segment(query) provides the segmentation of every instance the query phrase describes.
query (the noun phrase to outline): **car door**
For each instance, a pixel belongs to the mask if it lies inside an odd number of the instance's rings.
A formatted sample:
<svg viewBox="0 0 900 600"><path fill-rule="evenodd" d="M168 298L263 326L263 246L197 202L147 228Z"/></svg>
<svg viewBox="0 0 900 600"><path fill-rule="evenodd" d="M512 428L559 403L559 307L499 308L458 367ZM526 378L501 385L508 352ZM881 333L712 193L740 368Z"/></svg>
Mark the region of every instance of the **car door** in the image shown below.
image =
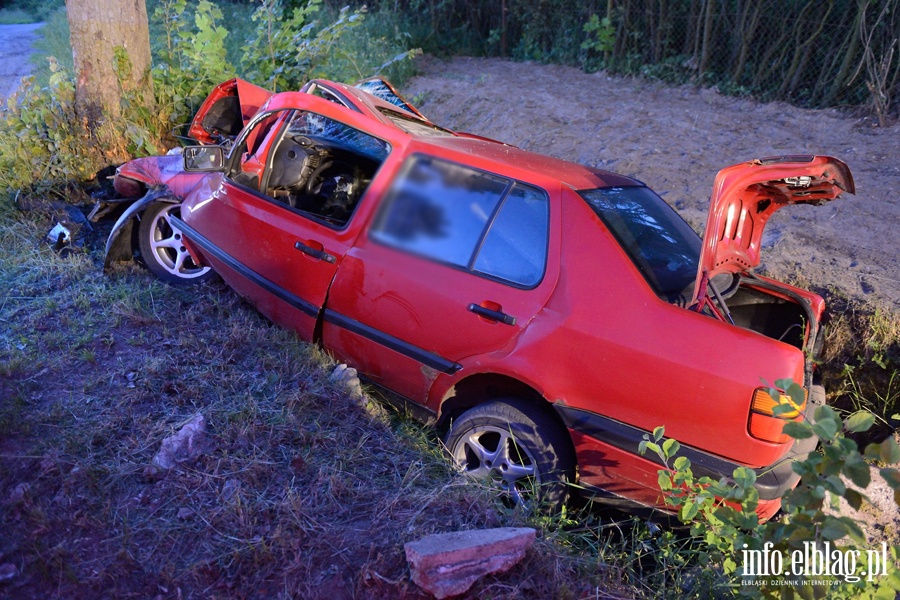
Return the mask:
<svg viewBox="0 0 900 600"><path fill-rule="evenodd" d="M437 375L457 372L467 358L507 349L544 305L556 281L558 251L551 243L551 230L558 226L548 192L540 187L425 154L414 154L407 160L384 197L368 229L346 255L332 286L324 315L323 337L326 347L361 370L372 381L417 402L423 402Z"/></svg>
<svg viewBox="0 0 900 600"><path fill-rule="evenodd" d="M296 330L307 340L315 337L317 320L336 270L356 234L350 226L351 217L389 151L390 144L325 113L346 110L320 99L309 97L301 100L323 110L306 110L296 103L282 110L269 111L253 121L236 143L229 174L221 179L221 186L199 200L186 201L182 212L189 229L184 231L191 243L197 244L223 278L273 321Z"/></svg>

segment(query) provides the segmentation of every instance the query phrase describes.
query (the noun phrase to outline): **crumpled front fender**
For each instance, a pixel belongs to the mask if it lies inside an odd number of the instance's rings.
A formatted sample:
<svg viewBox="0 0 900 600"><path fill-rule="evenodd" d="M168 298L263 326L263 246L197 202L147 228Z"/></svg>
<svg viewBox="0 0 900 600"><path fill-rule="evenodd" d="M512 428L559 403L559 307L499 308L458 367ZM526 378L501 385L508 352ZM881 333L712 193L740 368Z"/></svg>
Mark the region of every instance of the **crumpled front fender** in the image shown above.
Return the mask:
<svg viewBox="0 0 900 600"><path fill-rule="evenodd" d="M149 189L146 194L127 208L117 220L107 240L105 251L104 270L108 269L112 263L120 261L130 261L133 257L133 250L131 242L135 218L142 211L152 202L157 201L179 203L179 199L173 197L171 192L166 186L158 186Z"/></svg>

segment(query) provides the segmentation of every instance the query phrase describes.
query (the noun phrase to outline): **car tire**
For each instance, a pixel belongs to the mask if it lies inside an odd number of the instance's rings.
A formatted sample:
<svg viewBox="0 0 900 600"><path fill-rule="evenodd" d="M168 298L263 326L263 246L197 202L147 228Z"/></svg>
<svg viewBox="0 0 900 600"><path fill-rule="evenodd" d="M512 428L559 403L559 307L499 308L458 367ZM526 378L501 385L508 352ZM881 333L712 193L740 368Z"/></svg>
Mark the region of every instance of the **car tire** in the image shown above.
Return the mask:
<svg viewBox="0 0 900 600"><path fill-rule="evenodd" d="M518 399L502 399L488 402L471 408L453 421L445 440L447 449L455 463L465 474L475 478L491 480L500 486L506 505L528 507L538 505L552 513L559 512L568 497L569 485L574 479L575 460L570 438L564 428L538 407Z"/></svg>
<svg viewBox="0 0 900 600"><path fill-rule="evenodd" d="M197 283L211 277L213 273L210 268L197 265L191 257L183 243L181 231L172 225L170 217L180 217L180 203L154 202L145 209L141 216L138 234L138 243L142 259L149 270L160 279L171 284Z"/></svg>

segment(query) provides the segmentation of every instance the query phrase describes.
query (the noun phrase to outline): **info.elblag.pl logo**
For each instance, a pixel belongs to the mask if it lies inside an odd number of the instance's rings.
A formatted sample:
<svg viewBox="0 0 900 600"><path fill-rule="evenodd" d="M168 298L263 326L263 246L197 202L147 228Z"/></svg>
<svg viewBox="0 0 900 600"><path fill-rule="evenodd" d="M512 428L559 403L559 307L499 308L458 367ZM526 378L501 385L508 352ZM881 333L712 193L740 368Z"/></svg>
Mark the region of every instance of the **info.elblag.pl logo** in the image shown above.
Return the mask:
<svg viewBox="0 0 900 600"><path fill-rule="evenodd" d="M814 542L803 542L803 548L787 552L774 549L773 542L766 542L761 550L750 550L744 543L742 553L743 563L742 576L747 577L766 577L799 578L796 583L814 583L831 584L840 582L831 579L820 582L809 582L808 578L838 578L846 582L859 582L863 576L870 582L878 578L889 574L888 544L882 541L881 548L864 551L850 549L832 548L829 541L822 544ZM753 581L744 581L751 586Z"/></svg>

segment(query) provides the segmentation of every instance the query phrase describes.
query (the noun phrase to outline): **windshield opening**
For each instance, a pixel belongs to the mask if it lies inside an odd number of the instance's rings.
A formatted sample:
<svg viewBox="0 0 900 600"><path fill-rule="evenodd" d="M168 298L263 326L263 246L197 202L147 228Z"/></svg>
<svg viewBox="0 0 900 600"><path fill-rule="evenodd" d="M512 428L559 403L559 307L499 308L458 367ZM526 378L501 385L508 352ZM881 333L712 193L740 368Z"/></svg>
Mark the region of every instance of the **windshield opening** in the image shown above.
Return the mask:
<svg viewBox="0 0 900 600"><path fill-rule="evenodd" d="M650 189L642 186L591 189L578 192L614 235L658 296L668 302L684 305L689 302L698 267L702 241L694 230L663 200Z"/></svg>

